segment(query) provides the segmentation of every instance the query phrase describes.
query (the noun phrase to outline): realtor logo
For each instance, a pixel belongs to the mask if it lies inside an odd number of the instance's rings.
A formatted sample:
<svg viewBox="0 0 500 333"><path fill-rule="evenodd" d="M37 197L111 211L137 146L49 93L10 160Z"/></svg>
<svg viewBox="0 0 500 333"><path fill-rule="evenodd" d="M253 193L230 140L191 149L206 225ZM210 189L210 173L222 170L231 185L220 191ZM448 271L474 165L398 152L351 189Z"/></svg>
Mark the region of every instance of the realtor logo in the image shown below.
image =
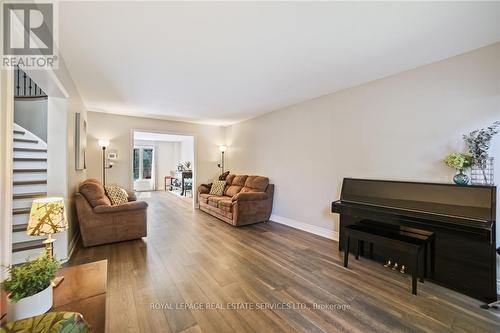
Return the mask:
<svg viewBox="0 0 500 333"><path fill-rule="evenodd" d="M54 54L55 26L54 3L23 3L13 2L2 4L2 35L3 39L2 52L2 68L10 68L17 65L32 68L50 68L55 69L55 65L57 58Z"/></svg>

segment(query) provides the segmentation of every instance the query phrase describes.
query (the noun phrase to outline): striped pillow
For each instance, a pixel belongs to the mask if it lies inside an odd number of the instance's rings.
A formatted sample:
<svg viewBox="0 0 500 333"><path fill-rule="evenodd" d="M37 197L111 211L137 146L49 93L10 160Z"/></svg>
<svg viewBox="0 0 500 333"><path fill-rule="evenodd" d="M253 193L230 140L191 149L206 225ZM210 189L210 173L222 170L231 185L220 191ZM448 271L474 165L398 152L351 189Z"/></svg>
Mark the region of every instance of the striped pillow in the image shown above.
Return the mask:
<svg viewBox="0 0 500 333"><path fill-rule="evenodd" d="M215 180L212 185L210 191L210 195L222 196L223 195L226 183L226 181L223 181Z"/></svg>

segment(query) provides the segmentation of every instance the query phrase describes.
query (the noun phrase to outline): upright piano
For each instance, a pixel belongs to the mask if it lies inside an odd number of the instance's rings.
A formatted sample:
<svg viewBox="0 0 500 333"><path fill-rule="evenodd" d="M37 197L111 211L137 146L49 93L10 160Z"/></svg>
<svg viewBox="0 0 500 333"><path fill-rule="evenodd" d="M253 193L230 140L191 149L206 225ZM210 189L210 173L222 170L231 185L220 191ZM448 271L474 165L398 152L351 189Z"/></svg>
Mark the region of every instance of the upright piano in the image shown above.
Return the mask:
<svg viewBox="0 0 500 333"><path fill-rule="evenodd" d="M433 261L433 268L429 267L427 279L446 287L487 302L497 300L496 281L496 237L495 230L496 208L496 186L459 186L450 184L344 178L340 199L332 203L332 212L340 214L340 230L339 249L342 250L344 245L343 228L348 225L358 223L367 223L385 228L392 228L404 231L420 231L434 234L432 260L427 260L427 265ZM404 253L396 253L390 248L375 247L371 254L373 259L382 262L394 257L404 258Z"/></svg>

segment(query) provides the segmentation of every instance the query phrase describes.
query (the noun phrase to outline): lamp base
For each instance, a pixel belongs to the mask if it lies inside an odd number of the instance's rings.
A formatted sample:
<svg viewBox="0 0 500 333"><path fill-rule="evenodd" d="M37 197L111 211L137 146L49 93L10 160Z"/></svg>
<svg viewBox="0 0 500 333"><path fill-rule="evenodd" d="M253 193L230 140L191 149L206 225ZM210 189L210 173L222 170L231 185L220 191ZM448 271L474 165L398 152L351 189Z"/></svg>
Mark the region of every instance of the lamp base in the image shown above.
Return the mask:
<svg viewBox="0 0 500 333"><path fill-rule="evenodd" d="M64 280L64 276L56 276L52 281L51 283L53 287L54 288L55 288Z"/></svg>

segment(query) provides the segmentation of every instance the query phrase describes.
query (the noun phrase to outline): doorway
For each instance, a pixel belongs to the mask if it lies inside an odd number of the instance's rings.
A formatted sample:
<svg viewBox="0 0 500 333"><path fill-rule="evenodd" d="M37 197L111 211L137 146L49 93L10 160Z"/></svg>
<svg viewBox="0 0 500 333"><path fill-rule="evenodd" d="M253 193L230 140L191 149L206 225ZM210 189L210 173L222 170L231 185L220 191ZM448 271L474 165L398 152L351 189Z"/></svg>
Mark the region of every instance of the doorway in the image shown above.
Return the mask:
<svg viewBox="0 0 500 333"><path fill-rule="evenodd" d="M193 197L195 165L194 148L195 140L193 135L184 134L164 133L151 131L133 130L132 174L133 187L135 191L145 192L148 191L163 191L180 199L191 202Z"/></svg>

